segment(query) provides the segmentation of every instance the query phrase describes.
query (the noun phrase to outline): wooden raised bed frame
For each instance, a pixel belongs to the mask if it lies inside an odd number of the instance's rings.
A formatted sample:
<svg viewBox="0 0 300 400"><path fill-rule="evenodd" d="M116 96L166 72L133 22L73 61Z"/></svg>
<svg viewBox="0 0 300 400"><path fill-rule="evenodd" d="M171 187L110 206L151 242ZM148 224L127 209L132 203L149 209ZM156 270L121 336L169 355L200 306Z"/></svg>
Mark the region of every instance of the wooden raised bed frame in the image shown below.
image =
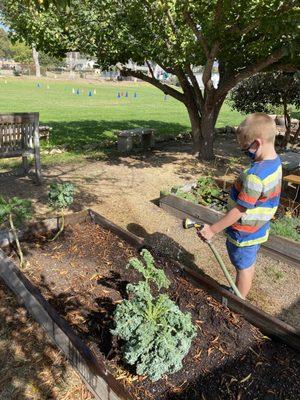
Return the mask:
<svg viewBox="0 0 300 400"><path fill-rule="evenodd" d="M16 295L20 301L43 328L56 345L60 348L79 374L97 400L133 400L122 385L106 370L105 364L98 360L86 344L82 342L65 320L59 316L57 312L45 299L37 288L29 281L18 267L5 256L4 252L0 248L0 276L6 284ZM195 284L208 292L215 298L228 306L232 310L240 314L267 335L271 337L282 341L292 348L300 351L300 336L296 329L260 310L246 301L242 300L220 287L218 283L211 278L197 271L183 265L179 265L186 272L187 278ZM144 241L131 233L119 227L93 211L89 210L71 215L66 218L66 224L72 224L87 220L91 220L112 232L136 248L141 249L144 245ZM48 219L41 223L31 226L31 230L47 231L54 228L57 224L57 219Z"/></svg>
<svg viewBox="0 0 300 400"><path fill-rule="evenodd" d="M169 213L180 219L190 218L196 221L199 221L203 223L212 224L221 219L224 214L221 212L200 204L196 204L171 194L166 196L161 196L159 199L159 206ZM292 264L300 269L300 244L293 240L280 236L274 235L270 235L269 240L262 245L263 252L276 260L280 260ZM222 186L221 180L217 180L217 183ZM185 185L187 188L192 185Z"/></svg>

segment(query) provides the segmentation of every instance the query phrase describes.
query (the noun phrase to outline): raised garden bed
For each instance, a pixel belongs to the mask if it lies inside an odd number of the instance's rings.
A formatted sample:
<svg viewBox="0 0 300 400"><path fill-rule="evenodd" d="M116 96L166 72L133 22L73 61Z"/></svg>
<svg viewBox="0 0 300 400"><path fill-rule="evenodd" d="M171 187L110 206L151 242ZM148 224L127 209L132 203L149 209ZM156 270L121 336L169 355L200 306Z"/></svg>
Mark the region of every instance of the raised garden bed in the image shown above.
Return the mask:
<svg viewBox="0 0 300 400"><path fill-rule="evenodd" d="M205 223L212 224L219 220L224 214L224 212L219 211L225 203L221 204L216 199L212 198L213 204L206 205L200 204L196 204L188 199L179 197L175 194L169 194L161 193L159 204L161 208L162 208L171 214L181 219L188 218L186 217ZM278 259L290 263L300 268L300 242L282 236L271 234L268 241L262 245L263 251L278 261ZM188 194L193 184L186 184L179 190ZM288 206L288 200L284 198L281 198L281 208ZM223 180L217 180L218 186L223 187ZM224 186L229 186L229 181Z"/></svg>
<svg viewBox="0 0 300 400"><path fill-rule="evenodd" d="M171 282L169 296L178 304L182 311L189 311L198 330L189 353L184 360L183 370L152 383L148 378L136 376L134 368L123 364L121 352L122 343L109 333L113 325L112 315L116 306L126 295L124 291L128 282L137 282L138 276L136 271L125 269L129 258L138 254L143 245L143 241L130 233L119 228L95 213L79 213L66 220L67 226L65 232L54 243L46 240L51 234L48 229L54 225L52 220L23 236L29 240L22 245L29 265L21 272L12 260L13 255L8 248L1 252L0 275L6 283L21 299L23 303L68 357L97 398L102 400L135 399L151 400L242 399L266 398L297 400L300 389L298 356L292 348L300 350L300 338L295 329L264 313L248 303L237 298L218 286L214 280L152 251L158 264L163 268ZM265 337L257 327L261 328L264 333L288 343L290 347ZM231 310L237 311L246 316L249 322ZM226 301L230 309L215 299Z"/></svg>

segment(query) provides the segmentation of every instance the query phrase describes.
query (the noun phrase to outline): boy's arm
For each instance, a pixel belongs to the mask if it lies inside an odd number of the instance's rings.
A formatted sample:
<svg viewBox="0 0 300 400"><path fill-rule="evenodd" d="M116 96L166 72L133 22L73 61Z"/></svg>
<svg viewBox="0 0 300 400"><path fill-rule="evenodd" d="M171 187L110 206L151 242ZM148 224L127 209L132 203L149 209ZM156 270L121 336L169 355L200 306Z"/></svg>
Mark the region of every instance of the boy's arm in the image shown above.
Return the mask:
<svg viewBox="0 0 300 400"><path fill-rule="evenodd" d="M231 209L226 215L217 222L210 226L211 225L204 225L203 229L199 232L200 236L204 239L208 241L212 239L215 234L219 233L230 226L237 222L242 216L245 213L246 209L245 207L238 205L237 205Z"/></svg>
<svg viewBox="0 0 300 400"><path fill-rule="evenodd" d="M251 174L248 175L246 174L243 180L242 188L240 192L236 201L236 206L229 211L223 218L211 226L205 225L201 232L199 230L199 236L205 240L211 240L215 234L220 232L237 222L247 210L255 207L257 201L261 195L263 186L261 180L258 176Z"/></svg>

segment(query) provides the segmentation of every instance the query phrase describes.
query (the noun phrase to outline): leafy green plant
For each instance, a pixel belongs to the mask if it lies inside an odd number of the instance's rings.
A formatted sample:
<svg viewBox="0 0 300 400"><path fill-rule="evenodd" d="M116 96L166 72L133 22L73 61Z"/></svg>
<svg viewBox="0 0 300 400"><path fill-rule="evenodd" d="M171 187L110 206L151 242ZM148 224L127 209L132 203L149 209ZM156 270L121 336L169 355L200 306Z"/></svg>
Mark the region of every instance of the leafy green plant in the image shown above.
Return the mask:
<svg viewBox="0 0 300 400"><path fill-rule="evenodd" d="M51 182L48 194L48 198L49 206L54 210L59 213L59 216L61 220L60 227L58 231L55 236L51 240L53 241L57 239L59 235L63 232L65 223L65 211L72 205L74 198L73 199L75 189L73 184L68 182L63 183Z"/></svg>
<svg viewBox="0 0 300 400"><path fill-rule="evenodd" d="M300 242L300 217L291 217L285 216L283 217L278 219L271 222L271 233L277 235L289 238L296 241Z"/></svg>
<svg viewBox="0 0 300 400"><path fill-rule="evenodd" d="M16 244L17 248L17 252L20 260L20 266L23 267L24 263L24 258L21 246L19 240L18 236L17 227L27 220L31 218L32 214L31 206L31 202L27 200L21 199L17 197L12 198L7 200L0 196L0 224L8 223L9 226L13 234Z"/></svg>
<svg viewBox="0 0 300 400"><path fill-rule="evenodd" d="M112 334L118 336L125 341L123 352L125 362L131 365L136 365L136 372L140 375L147 375L153 381L160 379L163 374L176 372L182 368L182 360L189 351L192 339L196 334L196 329L192 322L190 313L183 313L173 301L165 294L159 294L155 297L151 292L150 283L155 284L159 291L163 288L167 289L170 283L162 269L156 268L153 257L149 251L145 249L141 253L144 262L136 258L132 258L127 266L135 269L143 275L144 280L136 284L128 284L126 288L129 298L117 306L114 316L115 324Z"/></svg>
<svg viewBox="0 0 300 400"><path fill-rule="evenodd" d="M202 176L198 178L197 182L197 186L196 190L197 194L201 197L203 203L207 205L212 203L214 197L220 196L221 192L214 179L210 176Z"/></svg>

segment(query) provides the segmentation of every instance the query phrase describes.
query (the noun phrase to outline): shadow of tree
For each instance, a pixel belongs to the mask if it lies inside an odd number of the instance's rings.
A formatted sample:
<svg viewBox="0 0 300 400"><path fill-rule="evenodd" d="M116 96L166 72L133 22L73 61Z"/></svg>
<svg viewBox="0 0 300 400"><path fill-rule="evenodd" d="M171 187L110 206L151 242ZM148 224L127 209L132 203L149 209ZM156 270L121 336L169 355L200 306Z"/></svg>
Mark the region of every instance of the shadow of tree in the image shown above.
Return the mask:
<svg viewBox="0 0 300 400"><path fill-rule="evenodd" d="M53 129L50 140L50 145L55 146L62 146L69 151L83 153L88 149L99 149L111 144L111 141L116 139L115 131L131 129L143 127L144 128L154 128L159 136L174 135L186 131L186 126L176 123L171 123L154 120L121 120L117 121L105 120L84 120L82 121L49 121L46 123L53 127Z"/></svg>
<svg viewBox="0 0 300 400"><path fill-rule="evenodd" d="M0 280L0 297L3 299L0 304L0 358L1 362L0 373L0 398L4 400L21 400L30 399L34 400L43 399L58 399L58 392L66 394L66 399L70 399L67 393L69 388L64 386L72 382L73 386L72 390L74 395L76 390L78 393L76 398L81 399L80 392L85 393L87 399L91 399L86 390L77 377L70 375L71 370L63 356L58 350L56 346L51 343L41 329L38 329L38 325L27 316L26 310L19 306L13 294L6 287Z"/></svg>

